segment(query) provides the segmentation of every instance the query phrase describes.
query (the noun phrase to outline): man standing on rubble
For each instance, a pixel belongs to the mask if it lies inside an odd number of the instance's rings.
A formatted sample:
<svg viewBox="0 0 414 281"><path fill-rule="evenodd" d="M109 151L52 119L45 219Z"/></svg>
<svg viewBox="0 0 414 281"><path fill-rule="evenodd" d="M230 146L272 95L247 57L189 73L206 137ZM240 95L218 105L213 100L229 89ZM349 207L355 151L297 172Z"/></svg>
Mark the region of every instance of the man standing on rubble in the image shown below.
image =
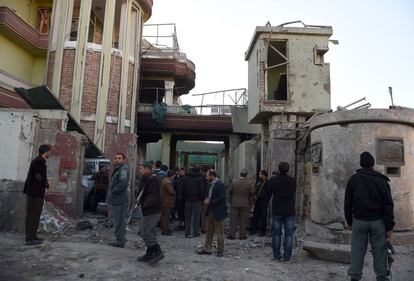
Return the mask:
<svg viewBox="0 0 414 281"><path fill-rule="evenodd" d="M141 224L140 234L143 239L146 246L147 247L146 252L143 256L138 257L138 261L150 264L154 264L164 258L164 255L157 240L156 233L156 229L160 220L161 214L160 182L160 178L153 173L153 163L150 161L144 161L143 167L144 167L139 191L142 195L140 203L143 216L143 220Z"/></svg>
<svg viewBox="0 0 414 281"><path fill-rule="evenodd" d="M41 214L46 193L46 191L49 187L47 176L47 170L46 161L49 157L50 149L50 145L42 144L38 150L39 154L31 163L28 173L23 192L26 196L26 210L25 231L26 245L35 245L43 243L43 239L37 238L37 231Z"/></svg>
<svg viewBox="0 0 414 281"><path fill-rule="evenodd" d="M255 186L254 195L255 199L253 205L253 216L251 220L250 235L258 234L257 233L259 230L259 236L265 236L266 232L267 225L268 195L269 190L268 183L268 174L266 170L260 170L259 174L259 178Z"/></svg>
<svg viewBox="0 0 414 281"><path fill-rule="evenodd" d="M370 241L373 257L374 270L377 277L377 281L384 281L389 280L387 269L387 252L386 237L390 238L394 227L393 200L391 194L389 183L389 178L374 170L375 160L373 156L368 152L363 152L360 156L360 163L361 169L357 170L355 174L351 176L346 187L344 207L345 216L349 229L352 230L351 247L351 262L348 273L352 281L361 280L365 254L367 250L368 240Z"/></svg>
<svg viewBox="0 0 414 281"><path fill-rule="evenodd" d="M273 250L273 260L281 260L285 262L289 262L291 258L293 247L293 241L295 218L296 185L296 180L287 174L289 170L289 164L286 162L281 162L278 166L279 171L276 176L271 177L268 182L269 190L268 199L272 199L273 232L272 242ZM281 246L282 226L284 230L284 252L282 258L280 251Z"/></svg>
<svg viewBox="0 0 414 281"><path fill-rule="evenodd" d="M206 207L207 223L207 231L205 239L205 245L203 249L197 251L197 254L202 255L210 255L212 251L212 245L213 241L214 233L216 233L218 242L217 253L216 253L218 257L223 257L224 249L224 220L227 216L226 195L226 189L224 183L217 178L217 173L213 170L209 170L207 173L207 179L210 183L209 189L207 193L207 198L203 201Z"/></svg>
<svg viewBox="0 0 414 281"><path fill-rule="evenodd" d="M126 163L125 155L122 153L117 153L114 158L114 170L111 177L111 181L108 192L107 198L107 202L112 205L113 215L115 230L115 240L107 244L111 245L111 246L123 248L125 244L126 226L126 222L128 203L128 196L127 192L129 180L129 169Z"/></svg>

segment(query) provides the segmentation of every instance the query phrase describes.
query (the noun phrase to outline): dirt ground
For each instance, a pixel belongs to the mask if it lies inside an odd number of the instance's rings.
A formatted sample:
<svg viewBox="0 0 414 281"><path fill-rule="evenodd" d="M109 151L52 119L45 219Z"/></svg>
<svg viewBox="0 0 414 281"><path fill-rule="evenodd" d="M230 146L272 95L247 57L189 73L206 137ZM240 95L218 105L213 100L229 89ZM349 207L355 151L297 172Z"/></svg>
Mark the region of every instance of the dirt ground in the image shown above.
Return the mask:
<svg viewBox="0 0 414 281"><path fill-rule="evenodd" d="M46 239L43 246L24 246L24 239L22 235L13 233L0 233L0 280L5 281L92 280L100 281L159 280L239 281L296 280L330 280L335 281L349 280L346 275L347 265L333 262L322 261L310 256L298 246L294 251L294 258L290 263L276 262L271 260L272 253L269 238L253 236L245 240L225 240L225 257L219 258L215 256L199 256L194 252L204 243L204 235L196 238L185 238L182 231L174 232L173 236L159 236L160 244L165 254L165 258L159 264L151 266L137 262L136 257L144 253L145 248L141 238L137 234L139 228L137 223L129 227L127 234L127 243L124 249L111 247L106 243L113 238L113 228L106 228L103 223L104 218L97 216L88 217L94 228L90 230L77 230L74 223L66 229L65 234L52 234L44 233L40 235ZM407 281L414 280L414 246L410 247L397 247L396 261L393 270L393 281ZM372 266L372 259L369 253L366 258L363 281L375 281ZM302 235L299 230L298 236Z"/></svg>

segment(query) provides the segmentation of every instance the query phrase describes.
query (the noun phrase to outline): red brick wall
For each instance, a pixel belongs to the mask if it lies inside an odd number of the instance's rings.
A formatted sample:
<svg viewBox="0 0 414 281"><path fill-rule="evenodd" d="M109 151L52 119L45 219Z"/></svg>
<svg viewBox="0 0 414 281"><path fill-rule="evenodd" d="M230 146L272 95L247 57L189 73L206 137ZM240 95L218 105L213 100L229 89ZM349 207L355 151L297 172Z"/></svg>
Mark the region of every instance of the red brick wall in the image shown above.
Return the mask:
<svg viewBox="0 0 414 281"><path fill-rule="evenodd" d="M53 70L55 58L55 52L50 52L49 61L48 61L47 78L46 84L50 89L52 86L53 74Z"/></svg>
<svg viewBox="0 0 414 281"><path fill-rule="evenodd" d="M64 51L63 58L61 76L60 88L59 99L63 106L69 111L70 111L72 95L74 65L75 55L76 49L65 49Z"/></svg>
<svg viewBox="0 0 414 281"><path fill-rule="evenodd" d="M86 62L84 72L85 77L84 78L83 87L82 108L82 112L89 113L96 113L97 100L97 96L99 83L100 65L101 59L101 52L96 51L88 50L86 54Z"/></svg>
<svg viewBox="0 0 414 281"><path fill-rule="evenodd" d="M124 117L128 120L131 120L131 116L132 100L132 96L134 81L134 65L133 63L129 63L128 72L128 85L127 94L126 113L126 117Z"/></svg>
<svg viewBox="0 0 414 281"><path fill-rule="evenodd" d="M81 121L80 125L86 134L92 141L94 140L95 126L95 121Z"/></svg>
<svg viewBox="0 0 414 281"><path fill-rule="evenodd" d="M110 86L107 107L108 105L107 111L107 115L114 116L118 116L120 90L121 74L122 58L118 56L114 55L111 56L111 57L110 82Z"/></svg>
<svg viewBox="0 0 414 281"><path fill-rule="evenodd" d="M117 124L112 124L106 123L106 127L105 134L106 132L105 139L105 148L104 152L108 154L109 154L112 143L113 143L114 137L116 135L117 131Z"/></svg>

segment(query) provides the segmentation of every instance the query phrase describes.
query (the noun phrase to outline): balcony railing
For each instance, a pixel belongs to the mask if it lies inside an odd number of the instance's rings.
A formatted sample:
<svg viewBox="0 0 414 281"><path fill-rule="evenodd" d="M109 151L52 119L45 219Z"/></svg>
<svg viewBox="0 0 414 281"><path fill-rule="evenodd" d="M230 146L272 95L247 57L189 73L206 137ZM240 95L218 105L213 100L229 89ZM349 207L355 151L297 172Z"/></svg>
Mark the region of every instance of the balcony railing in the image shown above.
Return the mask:
<svg viewBox="0 0 414 281"><path fill-rule="evenodd" d="M205 116L231 116L231 111L232 105L201 105L197 106L179 105L169 105L166 112L167 114L182 115ZM153 107L155 107L151 104L138 104L138 113L152 113Z"/></svg>

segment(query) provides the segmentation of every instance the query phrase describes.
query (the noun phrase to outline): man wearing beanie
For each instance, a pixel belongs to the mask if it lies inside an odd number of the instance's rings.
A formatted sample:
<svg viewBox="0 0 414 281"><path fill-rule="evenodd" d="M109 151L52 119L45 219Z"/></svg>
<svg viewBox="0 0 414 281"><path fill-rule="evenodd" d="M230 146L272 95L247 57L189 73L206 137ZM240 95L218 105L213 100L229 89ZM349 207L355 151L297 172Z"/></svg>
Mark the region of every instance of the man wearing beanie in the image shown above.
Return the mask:
<svg viewBox="0 0 414 281"><path fill-rule="evenodd" d="M351 262L348 273L352 281L360 280L362 276L362 272L364 259L367 249L368 240L370 241L374 262L374 270L377 277L377 281L389 280L387 269L387 254L386 237L390 237L394 226L393 201L391 194L389 183L389 178L378 172L374 171L375 159L369 152L363 152L360 156L360 162L361 168L350 178L346 188L344 208L345 216L349 229L352 230L351 247Z"/></svg>
<svg viewBox="0 0 414 281"><path fill-rule="evenodd" d="M143 220L141 224L140 233L146 246L146 253L142 256L138 257L138 261L150 264L155 264L165 257L161 249L156 236L156 229L160 220L161 214L160 182L160 178L153 172L153 165L152 161L144 161L143 166L143 175L140 182L139 191L142 195L140 202L143 215Z"/></svg>
<svg viewBox="0 0 414 281"><path fill-rule="evenodd" d="M37 237L37 231L45 197L46 191L49 186L47 176L47 170L46 161L49 157L50 145L42 144L38 150L39 154L31 163L28 173L23 192L26 196L26 212L25 229L26 245L33 245L42 244L43 240Z"/></svg>

